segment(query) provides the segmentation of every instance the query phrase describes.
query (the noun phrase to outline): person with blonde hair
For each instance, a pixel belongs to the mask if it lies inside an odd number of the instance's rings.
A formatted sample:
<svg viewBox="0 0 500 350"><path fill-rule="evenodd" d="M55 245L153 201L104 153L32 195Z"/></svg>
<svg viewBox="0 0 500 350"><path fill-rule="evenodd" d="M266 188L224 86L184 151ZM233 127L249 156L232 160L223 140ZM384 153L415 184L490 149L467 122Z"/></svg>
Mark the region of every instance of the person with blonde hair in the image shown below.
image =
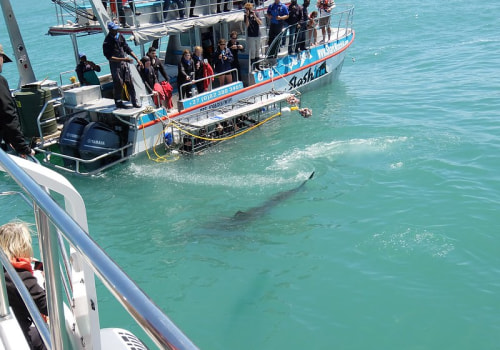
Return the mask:
<svg viewBox="0 0 500 350"><path fill-rule="evenodd" d="M47 315L47 307L46 292L38 283L36 278L33 274L33 269L31 264L33 259L33 254L31 232L27 224L21 221L14 221L0 226L0 247L8 258L22 280L26 288L29 292L38 308L40 313ZM41 337L36 328L32 327L32 319L17 289L8 273L5 273L5 280L9 303L31 349L46 349Z"/></svg>
<svg viewBox="0 0 500 350"><path fill-rule="evenodd" d="M253 69L253 64L257 62L260 58L260 46L261 42L260 31L260 26L262 22L253 8L253 4L248 2L244 5L245 11L244 21L247 28L247 45L249 54L250 64Z"/></svg>

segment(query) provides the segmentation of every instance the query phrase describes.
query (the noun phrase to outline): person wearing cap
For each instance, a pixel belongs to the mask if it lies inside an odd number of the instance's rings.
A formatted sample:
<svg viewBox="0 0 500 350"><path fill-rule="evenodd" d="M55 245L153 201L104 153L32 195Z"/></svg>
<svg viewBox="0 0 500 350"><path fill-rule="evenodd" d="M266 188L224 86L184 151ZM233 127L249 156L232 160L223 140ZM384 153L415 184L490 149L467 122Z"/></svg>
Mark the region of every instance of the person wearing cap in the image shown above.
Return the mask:
<svg viewBox="0 0 500 350"><path fill-rule="evenodd" d="M131 76L129 64L133 60L128 55L132 56L137 62L139 66L143 65L136 55L128 45L123 35L118 32L119 26L113 22L108 22L108 26L109 32L103 43L103 55L109 60L110 66L110 71L112 76L114 87L114 97L116 108L127 108L122 99L123 85L125 84L128 92L130 96L130 100L135 108L139 108L140 106L136 99L136 95Z"/></svg>
<svg viewBox="0 0 500 350"><path fill-rule="evenodd" d="M81 86L89 85L98 85L98 81L97 80L97 84L95 82L89 81L85 78L85 73L90 72L97 71L95 72L100 72L101 70L100 66L91 61L88 61L86 56L85 53L80 52L79 54L80 60L79 64L76 66L75 70L77 74Z"/></svg>
<svg viewBox="0 0 500 350"><path fill-rule="evenodd" d="M20 128L19 118L15 103L10 92L10 89L7 81L1 74L0 76L0 142L4 141L8 145L9 145L20 155L24 158L28 155L33 155L36 153L27 144ZM0 73L2 72L3 66L4 63L13 62L5 53L1 44L0 45Z"/></svg>

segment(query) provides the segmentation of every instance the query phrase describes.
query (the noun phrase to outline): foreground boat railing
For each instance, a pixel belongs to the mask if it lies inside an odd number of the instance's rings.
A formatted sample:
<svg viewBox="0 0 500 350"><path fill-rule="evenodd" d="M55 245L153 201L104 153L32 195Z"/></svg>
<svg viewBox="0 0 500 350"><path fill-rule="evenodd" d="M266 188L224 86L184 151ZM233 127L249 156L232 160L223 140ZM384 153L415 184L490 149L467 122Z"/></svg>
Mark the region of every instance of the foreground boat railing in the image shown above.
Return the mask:
<svg viewBox="0 0 500 350"><path fill-rule="evenodd" d="M171 349L198 349L144 293L92 239L86 232L87 226L85 206L81 197L71 184L60 174L36 164L16 157L12 157L0 150L0 167L13 178L33 204L36 218L37 229L40 239L40 250L44 264L50 322L50 342L46 343L50 349L73 349L85 347L87 349L101 349L99 329L95 330L99 323L97 312L97 298L92 295L76 297L69 301L73 311L77 313L82 306L73 304L84 303L83 308L88 308L88 315L75 315L75 321L82 335L81 342L86 344L75 345L69 339L65 326L64 307L61 292L61 275L58 257L65 254L57 251L60 247L57 243L59 234L69 243L72 251L73 269L72 273L78 275L78 282L94 288L92 272L96 274L112 294L122 305L148 335L160 348ZM49 194L48 191L56 192L64 197L66 211L59 206ZM3 265L9 265L4 260ZM87 273L90 267L92 273ZM73 285L74 289L81 287ZM5 311L5 307L0 309Z"/></svg>

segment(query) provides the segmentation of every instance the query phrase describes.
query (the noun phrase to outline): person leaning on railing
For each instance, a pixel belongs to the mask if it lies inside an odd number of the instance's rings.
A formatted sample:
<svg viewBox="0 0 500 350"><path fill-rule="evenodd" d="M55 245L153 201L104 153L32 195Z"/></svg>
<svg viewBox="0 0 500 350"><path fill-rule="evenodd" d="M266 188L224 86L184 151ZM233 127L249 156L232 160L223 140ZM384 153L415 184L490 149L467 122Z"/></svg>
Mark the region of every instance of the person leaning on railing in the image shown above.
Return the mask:
<svg viewBox="0 0 500 350"><path fill-rule="evenodd" d="M195 72L194 62L191 56L191 52L187 49L185 49L182 56L180 61L178 64L178 71L177 82L180 99L185 99L183 98L191 97L192 93L191 92L191 86L187 85L183 86L185 84L193 80Z"/></svg>
<svg viewBox="0 0 500 350"><path fill-rule="evenodd" d="M331 36L330 19L330 15L331 11L335 4L333 0L318 0L317 5L319 12L319 25L321 29L323 38L322 43L326 42L325 41L326 32L328 32L328 43L330 40Z"/></svg>
<svg viewBox="0 0 500 350"><path fill-rule="evenodd" d="M231 64L233 60L233 56L231 50L227 48L226 41L225 39L220 39L218 43L218 47L215 51L213 55L214 68L214 72L218 74L221 73L218 77L219 81L219 86L232 83Z"/></svg>
<svg viewBox="0 0 500 350"><path fill-rule="evenodd" d="M35 155L35 152L27 144L20 127L19 119L17 109L14 101L10 92L10 89L7 81L4 77L0 75L0 142L5 141L6 145L10 145L21 157L25 158L29 155ZM0 74L2 71L4 63L13 62L5 53L1 44L0 45Z"/></svg>
<svg viewBox="0 0 500 350"><path fill-rule="evenodd" d="M42 315L47 315L47 303L45 290L39 285L34 273L32 266L33 255L31 233L26 223L19 221L15 221L0 226L0 246L22 280ZM5 280L9 303L31 349L41 350L46 348L36 328L32 327L32 319L17 289L8 273L5 273Z"/></svg>
<svg viewBox="0 0 500 350"><path fill-rule="evenodd" d="M308 13L308 7L310 4L310 0L304 0L302 7L301 5L302 13L299 31L297 39L297 42L295 50L297 51L299 50L303 51L307 49L306 46L306 33L308 18L309 20Z"/></svg>

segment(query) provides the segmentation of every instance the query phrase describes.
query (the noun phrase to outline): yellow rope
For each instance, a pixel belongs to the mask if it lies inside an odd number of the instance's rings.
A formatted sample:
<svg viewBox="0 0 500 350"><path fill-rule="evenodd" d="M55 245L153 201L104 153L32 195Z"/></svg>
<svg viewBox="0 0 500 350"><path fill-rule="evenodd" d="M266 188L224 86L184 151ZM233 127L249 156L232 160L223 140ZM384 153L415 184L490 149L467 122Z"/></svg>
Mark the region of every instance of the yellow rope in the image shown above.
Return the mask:
<svg viewBox="0 0 500 350"><path fill-rule="evenodd" d="M176 161L179 159L179 155L175 154L169 153L165 155L159 155L157 151L156 150L156 146L160 144L160 139L161 141L163 136L164 138L163 129L159 134L157 139L153 145L152 150L153 148L153 151L156 156L156 158L154 158L150 155L148 146L147 145L146 140L145 129L143 126L142 131L143 135L144 145L148 159L158 163L171 162ZM156 112L155 113L155 117L161 120L161 117L158 116Z"/></svg>
<svg viewBox="0 0 500 350"><path fill-rule="evenodd" d="M149 149L146 142L145 128L142 128L143 135L144 145L148 159L159 163L162 162L168 162L175 161L179 159L179 155L168 154L164 156L157 154L156 147L160 142L164 136L165 129L171 125L185 134L195 138L207 141L215 142L229 140L235 138L244 134L260 126L278 116L281 116L282 112L279 112L250 127L240 132L230 136L221 138L209 138L193 134L182 128L178 122L171 120L169 124L164 127L159 135L152 148L156 158L152 158L149 152ZM160 116L159 117L155 111L155 118L159 119L163 123ZM299 108L296 106L292 106L290 110L296 110Z"/></svg>
<svg viewBox="0 0 500 350"><path fill-rule="evenodd" d="M187 131L180 126L177 122L173 121L168 125L172 124L175 128L188 135L198 139L215 142L229 140L235 138L244 134L254 129L267 122L276 117L281 115L281 111L267 118L251 127L233 135L226 137L220 138L214 139L216 138L209 138L197 135L195 135Z"/></svg>

